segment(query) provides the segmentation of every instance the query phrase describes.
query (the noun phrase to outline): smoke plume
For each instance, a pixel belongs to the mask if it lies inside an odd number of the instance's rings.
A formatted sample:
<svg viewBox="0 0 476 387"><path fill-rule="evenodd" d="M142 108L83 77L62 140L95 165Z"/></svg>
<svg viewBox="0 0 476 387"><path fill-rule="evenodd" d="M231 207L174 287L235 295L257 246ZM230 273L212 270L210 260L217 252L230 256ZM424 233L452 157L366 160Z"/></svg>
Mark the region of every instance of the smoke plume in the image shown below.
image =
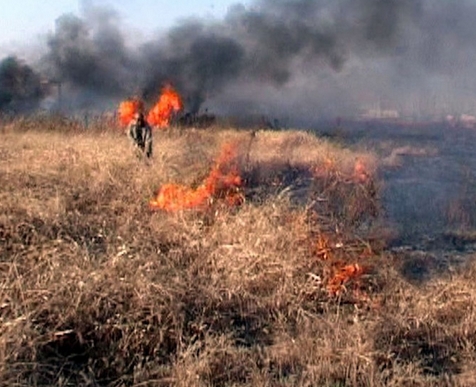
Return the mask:
<svg viewBox="0 0 476 387"><path fill-rule="evenodd" d="M25 64L15 57L11 56L4 59L0 62L0 111L5 112L23 112L36 108L39 101L44 95L45 89L42 87L40 75L35 72L32 68Z"/></svg>
<svg viewBox="0 0 476 387"><path fill-rule="evenodd" d="M48 38L48 53L43 61L48 77L62 83L66 93L87 105L98 106L98 101L115 101L137 93L149 101L156 98L164 82L171 82L184 97L188 111L196 112L205 105L219 112L232 114L261 112L265 114L310 120L319 117L357 114L361 109L378 104L380 108L396 109L406 114L441 114L458 110L471 111L476 109L470 96L475 87L476 31L472 26L476 16L476 1L440 2L424 0L257 0L250 6L234 5L222 20L212 22L199 19L185 21L141 44L131 48L129 34L115 10L89 7L82 16L66 15L57 20L55 30Z"/></svg>

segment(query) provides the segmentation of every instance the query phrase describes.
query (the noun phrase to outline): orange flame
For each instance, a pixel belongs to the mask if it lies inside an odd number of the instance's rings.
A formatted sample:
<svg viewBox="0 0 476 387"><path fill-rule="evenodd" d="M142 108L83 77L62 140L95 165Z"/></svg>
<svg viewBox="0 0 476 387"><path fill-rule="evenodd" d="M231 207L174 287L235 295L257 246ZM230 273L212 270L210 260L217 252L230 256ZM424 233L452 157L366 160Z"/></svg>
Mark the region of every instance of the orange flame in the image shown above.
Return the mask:
<svg viewBox="0 0 476 387"><path fill-rule="evenodd" d="M120 123L124 126L128 125L134 116L138 112L143 111L144 106L142 101L138 99L132 99L121 102L118 110Z"/></svg>
<svg viewBox="0 0 476 387"><path fill-rule="evenodd" d="M232 162L235 157L233 148L229 145L225 145L222 150L209 175L201 185L195 189L181 185L171 183L162 186L155 199L151 200L149 204L152 209L158 209L172 212L185 209L200 208L205 208L210 205L213 199L223 199L227 205L239 205L242 201L242 196L238 190L242 183L236 164Z"/></svg>
<svg viewBox="0 0 476 387"><path fill-rule="evenodd" d="M330 246L330 243L329 238L322 234L319 234L317 240L315 247L316 252L319 258L326 261L330 259L332 256L332 250Z"/></svg>
<svg viewBox="0 0 476 387"><path fill-rule="evenodd" d="M370 174L368 171L367 167L362 160L358 159L356 162L354 166L353 179L356 183L364 184L368 182L371 178Z"/></svg>
<svg viewBox="0 0 476 387"><path fill-rule="evenodd" d="M181 98L179 94L173 89L171 85L167 85L162 89L162 93L159 100L149 113L147 119L150 125L151 125L163 128L168 126L172 115L175 112L177 112L183 109L183 103Z"/></svg>
<svg viewBox="0 0 476 387"><path fill-rule="evenodd" d="M316 166L313 170L313 175L317 178L325 178L329 177L336 172L336 165L335 161L329 158L326 158L320 165Z"/></svg>
<svg viewBox="0 0 476 387"><path fill-rule="evenodd" d="M329 292L333 295L339 294L342 290L343 286L351 280L359 278L364 272L364 270L362 266L356 263L355 264L351 264L341 267L331 280L330 280L328 284L328 288Z"/></svg>

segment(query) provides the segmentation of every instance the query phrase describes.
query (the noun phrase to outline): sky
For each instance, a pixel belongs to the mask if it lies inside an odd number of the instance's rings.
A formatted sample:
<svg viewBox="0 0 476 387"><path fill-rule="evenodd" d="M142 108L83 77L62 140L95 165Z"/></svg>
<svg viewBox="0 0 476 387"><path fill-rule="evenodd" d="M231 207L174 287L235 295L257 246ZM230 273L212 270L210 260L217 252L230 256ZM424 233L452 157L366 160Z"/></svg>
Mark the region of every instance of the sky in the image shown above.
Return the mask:
<svg viewBox="0 0 476 387"><path fill-rule="evenodd" d="M115 9L125 24L142 37L146 37L155 31L166 30L184 18L196 17L207 18L222 18L230 6L239 2L245 4L251 2L247 0L0 0L0 24L2 28L2 34L0 34L0 56L27 52L28 48L42 43L48 33L54 30L55 20L60 16L66 13L71 13L81 16L83 8L89 5L104 6L109 6Z"/></svg>

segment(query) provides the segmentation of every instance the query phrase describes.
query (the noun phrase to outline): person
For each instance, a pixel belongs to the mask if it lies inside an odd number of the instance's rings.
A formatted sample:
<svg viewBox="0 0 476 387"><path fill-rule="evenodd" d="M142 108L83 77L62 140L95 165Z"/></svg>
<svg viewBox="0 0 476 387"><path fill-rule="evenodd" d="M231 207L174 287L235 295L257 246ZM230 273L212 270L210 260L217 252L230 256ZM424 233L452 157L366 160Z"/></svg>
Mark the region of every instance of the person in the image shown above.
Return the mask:
<svg viewBox="0 0 476 387"><path fill-rule="evenodd" d="M147 122L142 112L138 112L140 113L136 113L128 128L128 136L132 141L135 148L139 150L141 154L145 154L148 159L152 156L152 130L150 126Z"/></svg>

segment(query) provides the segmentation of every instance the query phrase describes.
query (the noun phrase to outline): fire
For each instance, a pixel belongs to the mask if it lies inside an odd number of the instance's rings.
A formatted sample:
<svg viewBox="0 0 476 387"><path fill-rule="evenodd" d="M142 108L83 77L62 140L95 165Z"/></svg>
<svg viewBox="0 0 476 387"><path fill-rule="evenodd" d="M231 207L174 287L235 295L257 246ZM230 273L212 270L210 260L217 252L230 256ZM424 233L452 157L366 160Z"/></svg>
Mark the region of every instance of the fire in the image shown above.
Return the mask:
<svg viewBox="0 0 476 387"><path fill-rule="evenodd" d="M322 234L319 234L317 240L315 248L317 254L319 258L325 261L329 260L331 258L332 254L332 250L330 246L329 238L328 238Z"/></svg>
<svg viewBox="0 0 476 387"><path fill-rule="evenodd" d="M171 85L167 85L162 89L162 93L159 100L156 104L150 111L148 115L147 120L151 125L163 128L168 126L172 115L175 112L177 112L183 109L183 103L181 98L179 94L173 89Z"/></svg>
<svg viewBox="0 0 476 387"><path fill-rule="evenodd" d="M333 295L339 294L346 283L354 279L358 279L364 272L364 270L362 266L356 263L352 264L349 264L340 268L333 278L329 281L328 286L329 293Z"/></svg>
<svg viewBox="0 0 476 387"><path fill-rule="evenodd" d="M359 183L364 184L370 181L371 177L366 166L362 160L358 159L356 162L354 166L353 179L356 183Z"/></svg>
<svg viewBox="0 0 476 387"><path fill-rule="evenodd" d="M120 123L124 126L128 125L134 116L138 112L143 111L144 106L142 101L138 99L132 99L121 102L118 110Z"/></svg>
<svg viewBox="0 0 476 387"><path fill-rule="evenodd" d="M321 164L315 167L313 171L312 170L313 174L316 178L326 178L335 173L336 169L335 160L329 159L331 158L326 158Z"/></svg>
<svg viewBox="0 0 476 387"><path fill-rule="evenodd" d="M164 210L171 212L187 209L198 208L205 208L211 204L214 199L222 199L227 205L237 205L241 203L243 199L239 191L242 184L242 180L237 165L233 161L235 158L235 153L232 145L225 145L211 170L209 175L201 185L195 189L177 184L166 184L162 186L155 199L151 200L149 204L152 209Z"/></svg>

